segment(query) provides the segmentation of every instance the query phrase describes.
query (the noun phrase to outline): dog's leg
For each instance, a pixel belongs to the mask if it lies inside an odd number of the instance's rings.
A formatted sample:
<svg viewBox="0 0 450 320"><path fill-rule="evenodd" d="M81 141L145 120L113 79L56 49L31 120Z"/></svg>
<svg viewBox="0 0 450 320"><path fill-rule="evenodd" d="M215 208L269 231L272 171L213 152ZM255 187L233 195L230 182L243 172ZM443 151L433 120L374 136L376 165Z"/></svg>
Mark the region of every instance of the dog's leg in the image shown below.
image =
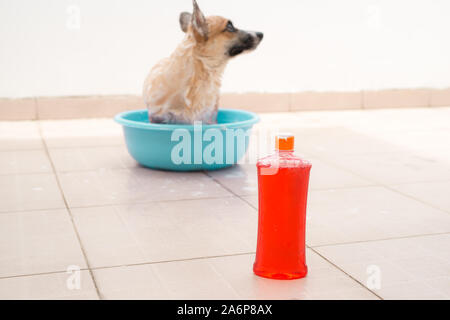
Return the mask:
<svg viewBox="0 0 450 320"><path fill-rule="evenodd" d="M171 112L169 112L163 115L150 115L150 122L156 124L191 124L183 118L178 117L174 114Z"/></svg>
<svg viewBox="0 0 450 320"><path fill-rule="evenodd" d="M150 123L159 124L166 124L170 123L171 117L167 116L155 115L149 115Z"/></svg>
<svg viewBox="0 0 450 320"><path fill-rule="evenodd" d="M218 111L213 111L215 112L212 112L211 118L208 124L213 125L218 124L217 115L218 117Z"/></svg>
<svg viewBox="0 0 450 320"><path fill-rule="evenodd" d="M163 124L165 123L163 118L161 117L155 116L151 116L150 119L150 123L159 124Z"/></svg>

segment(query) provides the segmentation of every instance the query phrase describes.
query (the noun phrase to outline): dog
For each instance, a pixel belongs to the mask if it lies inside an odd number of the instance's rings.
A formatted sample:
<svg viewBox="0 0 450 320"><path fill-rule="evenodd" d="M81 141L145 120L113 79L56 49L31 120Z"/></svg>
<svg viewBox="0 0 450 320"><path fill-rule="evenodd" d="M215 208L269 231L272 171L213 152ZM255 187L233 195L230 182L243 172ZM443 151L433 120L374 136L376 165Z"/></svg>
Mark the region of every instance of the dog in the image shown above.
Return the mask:
<svg viewBox="0 0 450 320"><path fill-rule="evenodd" d="M264 37L263 33L246 31L237 29L230 20L217 16L205 17L197 4L196 0L193 0L193 13L182 12L179 21L182 30L186 35L182 42L169 58L164 59L154 66L144 84L143 96L149 112L149 119L151 123L168 124L193 124L198 121L207 124L216 124L217 120L222 75L229 60L243 53L256 49Z"/></svg>

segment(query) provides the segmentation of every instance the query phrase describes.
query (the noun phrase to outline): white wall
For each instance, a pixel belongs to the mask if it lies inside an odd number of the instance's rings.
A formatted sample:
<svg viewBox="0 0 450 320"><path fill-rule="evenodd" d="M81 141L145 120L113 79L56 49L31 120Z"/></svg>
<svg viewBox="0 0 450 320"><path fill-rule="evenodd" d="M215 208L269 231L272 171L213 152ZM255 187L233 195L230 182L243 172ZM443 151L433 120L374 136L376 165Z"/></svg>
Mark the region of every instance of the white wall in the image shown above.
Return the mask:
<svg viewBox="0 0 450 320"><path fill-rule="evenodd" d="M436 87L450 87L450 0L225 0L198 0L205 14L218 14L231 18L237 27L263 31L266 37L257 52L238 58L230 63L224 78L224 91L233 92L258 91L278 92L297 91L330 91L393 88ZM140 94L142 82L152 65L159 59L169 54L183 37L178 25L178 12L191 9L191 0L0 0L0 97L61 96L120 94ZM74 30L70 12L80 8L80 28Z"/></svg>

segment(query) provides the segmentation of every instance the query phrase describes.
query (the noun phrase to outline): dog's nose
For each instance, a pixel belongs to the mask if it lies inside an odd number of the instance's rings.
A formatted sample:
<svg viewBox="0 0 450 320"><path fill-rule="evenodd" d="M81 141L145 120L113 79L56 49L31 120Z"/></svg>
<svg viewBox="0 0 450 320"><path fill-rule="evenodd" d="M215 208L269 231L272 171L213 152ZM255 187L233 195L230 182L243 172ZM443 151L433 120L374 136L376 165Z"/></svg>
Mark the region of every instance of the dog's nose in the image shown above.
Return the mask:
<svg viewBox="0 0 450 320"><path fill-rule="evenodd" d="M264 36L265 35L261 32L257 32L256 34L260 41L261 40L262 40Z"/></svg>

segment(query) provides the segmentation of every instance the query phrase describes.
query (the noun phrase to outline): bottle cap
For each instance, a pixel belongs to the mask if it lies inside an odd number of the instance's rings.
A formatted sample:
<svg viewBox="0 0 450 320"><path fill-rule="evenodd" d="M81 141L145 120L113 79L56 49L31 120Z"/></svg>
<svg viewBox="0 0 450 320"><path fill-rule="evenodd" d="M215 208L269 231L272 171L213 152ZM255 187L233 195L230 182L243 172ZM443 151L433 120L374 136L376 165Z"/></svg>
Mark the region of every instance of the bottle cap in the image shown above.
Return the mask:
<svg viewBox="0 0 450 320"><path fill-rule="evenodd" d="M278 134L276 138L276 150L285 151L294 151L295 138L293 134Z"/></svg>

